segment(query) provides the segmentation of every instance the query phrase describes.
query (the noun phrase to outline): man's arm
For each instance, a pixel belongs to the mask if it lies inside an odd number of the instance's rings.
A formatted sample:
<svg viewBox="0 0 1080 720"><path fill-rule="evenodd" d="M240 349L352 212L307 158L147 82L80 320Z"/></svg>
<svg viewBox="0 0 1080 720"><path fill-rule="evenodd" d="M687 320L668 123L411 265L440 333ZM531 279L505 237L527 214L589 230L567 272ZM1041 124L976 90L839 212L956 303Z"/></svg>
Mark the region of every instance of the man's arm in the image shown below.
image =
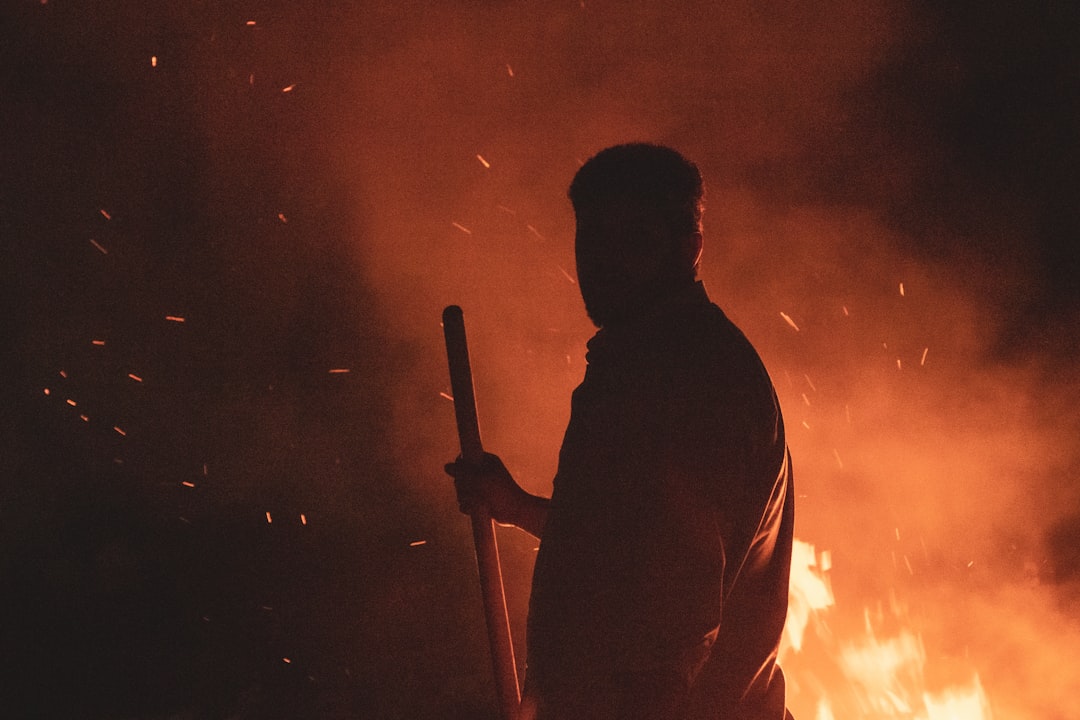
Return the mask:
<svg viewBox="0 0 1080 720"><path fill-rule="evenodd" d="M478 466L467 463L460 459L445 466L446 472L454 478L461 511L469 515L478 506L484 506L495 521L501 524L517 526L537 538L541 538L547 519L549 499L529 493L519 486L497 456L486 452L483 462Z"/></svg>

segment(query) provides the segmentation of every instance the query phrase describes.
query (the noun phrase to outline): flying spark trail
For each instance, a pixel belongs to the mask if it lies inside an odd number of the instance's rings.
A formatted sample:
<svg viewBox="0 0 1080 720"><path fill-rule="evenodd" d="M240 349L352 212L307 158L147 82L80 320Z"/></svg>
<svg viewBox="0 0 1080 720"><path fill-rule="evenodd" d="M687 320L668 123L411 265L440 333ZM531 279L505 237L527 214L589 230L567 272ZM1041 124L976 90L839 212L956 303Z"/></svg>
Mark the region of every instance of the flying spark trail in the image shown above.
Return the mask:
<svg viewBox="0 0 1080 720"><path fill-rule="evenodd" d="M136 382L143 382L143 379L141 377L131 373L130 373L126 376Z"/></svg>
<svg viewBox="0 0 1080 720"><path fill-rule="evenodd" d="M175 316L167 315L164 320L178 323L182 323L186 322L185 318L180 316Z"/></svg>
<svg viewBox="0 0 1080 720"><path fill-rule="evenodd" d="M780 312L780 316L786 321L786 323L790 326L797 332L799 331L799 328L789 315L783 312Z"/></svg>
<svg viewBox="0 0 1080 720"><path fill-rule="evenodd" d="M100 252L107 255L109 251L94 239L90 239L90 243Z"/></svg>
<svg viewBox="0 0 1080 720"><path fill-rule="evenodd" d="M456 222L451 222L452 226L456 228L465 234L472 235L472 231L464 226Z"/></svg>
<svg viewBox="0 0 1080 720"><path fill-rule="evenodd" d="M487 169L491 167L490 163L481 155L477 153L476 157L483 166L483 167Z"/></svg>
<svg viewBox="0 0 1080 720"><path fill-rule="evenodd" d="M102 216L107 220L111 220L112 218L111 214L104 209L100 209L99 211Z"/></svg>
<svg viewBox="0 0 1080 720"><path fill-rule="evenodd" d="M927 347L923 350L920 362L920 366L925 366L928 351L928 347Z"/></svg>
<svg viewBox="0 0 1080 720"><path fill-rule="evenodd" d="M295 89L296 85L295 83L282 88L282 93L288 93L292 92Z"/></svg>

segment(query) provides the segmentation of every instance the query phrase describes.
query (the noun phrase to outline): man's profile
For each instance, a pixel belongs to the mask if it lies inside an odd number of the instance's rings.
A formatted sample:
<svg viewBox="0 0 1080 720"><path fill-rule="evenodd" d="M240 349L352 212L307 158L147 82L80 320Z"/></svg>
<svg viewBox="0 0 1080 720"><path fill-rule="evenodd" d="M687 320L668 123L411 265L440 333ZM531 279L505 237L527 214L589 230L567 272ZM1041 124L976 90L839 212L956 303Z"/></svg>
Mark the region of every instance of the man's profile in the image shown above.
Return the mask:
<svg viewBox="0 0 1080 720"><path fill-rule="evenodd" d="M568 191L576 217L575 251L579 284L585 307L598 332L588 343L586 374L573 395L551 499L525 493L494 454L478 467L459 462L449 464L464 512L482 502L496 520L518 526L541 539L530 596L523 717L541 720L783 720L786 716L784 678L775 660L786 613L795 496L781 413L769 376L752 345L709 298L697 275L702 249L703 184L699 169L672 149L650 144L627 144L606 149L583 164Z"/></svg>

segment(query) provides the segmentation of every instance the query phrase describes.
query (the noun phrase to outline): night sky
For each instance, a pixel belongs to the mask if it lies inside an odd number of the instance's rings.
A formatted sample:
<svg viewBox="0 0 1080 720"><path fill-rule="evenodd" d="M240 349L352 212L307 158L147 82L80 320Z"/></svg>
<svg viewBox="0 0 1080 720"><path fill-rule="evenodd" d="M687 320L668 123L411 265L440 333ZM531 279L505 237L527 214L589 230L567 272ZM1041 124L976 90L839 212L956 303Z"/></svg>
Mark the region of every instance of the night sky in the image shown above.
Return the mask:
<svg viewBox="0 0 1080 720"><path fill-rule="evenodd" d="M580 162L607 145L638 139L671 144L699 163L707 184L705 279L711 293L761 350L784 404L801 491L798 536L834 552L836 590L852 617L889 595L906 597L934 655L974 665L999 716L1041 718L1077 684L1076 670L1045 674L1045 655L1080 637L1075 601L1080 595L1080 377L1074 360L1080 348L1080 7L1073 3L749 2L287 2L6 0L0 13L0 298L0 432L0 570L4 579L0 713L23 718L493 718L494 704L468 527L440 467L457 453L438 315L450 303L466 309L484 438L532 492L546 493L590 329L575 289L568 184ZM520 661L534 540L500 530L511 616ZM1017 607L1036 607L1040 618L988 634L953 626L1018 615ZM823 692L795 657L795 692Z"/></svg>

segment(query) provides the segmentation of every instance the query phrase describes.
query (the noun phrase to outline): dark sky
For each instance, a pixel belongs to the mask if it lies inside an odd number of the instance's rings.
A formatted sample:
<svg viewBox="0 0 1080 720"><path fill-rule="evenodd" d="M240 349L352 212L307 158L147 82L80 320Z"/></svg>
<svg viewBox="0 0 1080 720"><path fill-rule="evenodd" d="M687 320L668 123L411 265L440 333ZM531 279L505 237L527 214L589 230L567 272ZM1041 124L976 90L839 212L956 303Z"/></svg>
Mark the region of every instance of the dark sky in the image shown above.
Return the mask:
<svg viewBox="0 0 1080 720"><path fill-rule="evenodd" d="M867 527L922 536L927 576L948 584L970 554L995 568L986 581L1033 572L1054 587L1078 572L1076 356L1080 340L1078 7L1073 3L764 3L470 2L446 3L9 0L2 9L0 206L3 366L0 516L7 633L0 704L52 717L347 717L491 717L491 696L467 530L438 468L455 450L437 322L443 304L461 303L471 324L485 437L537 493L545 490L589 330L573 285L572 220L563 192L579 162L608 144L641 138L675 145L700 164L708 185L706 281L770 364L805 463L803 533L863 570L879 558L852 550ZM513 623L520 646L533 541L502 534ZM1001 451L1010 474L985 492L989 510L970 510L974 477L998 467ZM909 470L870 471L881 458L912 457ZM871 508L840 529L836 509ZM885 373L919 366L929 357L925 378ZM1001 682L1018 706L1028 688ZM794 335L777 310L801 326Z"/></svg>

